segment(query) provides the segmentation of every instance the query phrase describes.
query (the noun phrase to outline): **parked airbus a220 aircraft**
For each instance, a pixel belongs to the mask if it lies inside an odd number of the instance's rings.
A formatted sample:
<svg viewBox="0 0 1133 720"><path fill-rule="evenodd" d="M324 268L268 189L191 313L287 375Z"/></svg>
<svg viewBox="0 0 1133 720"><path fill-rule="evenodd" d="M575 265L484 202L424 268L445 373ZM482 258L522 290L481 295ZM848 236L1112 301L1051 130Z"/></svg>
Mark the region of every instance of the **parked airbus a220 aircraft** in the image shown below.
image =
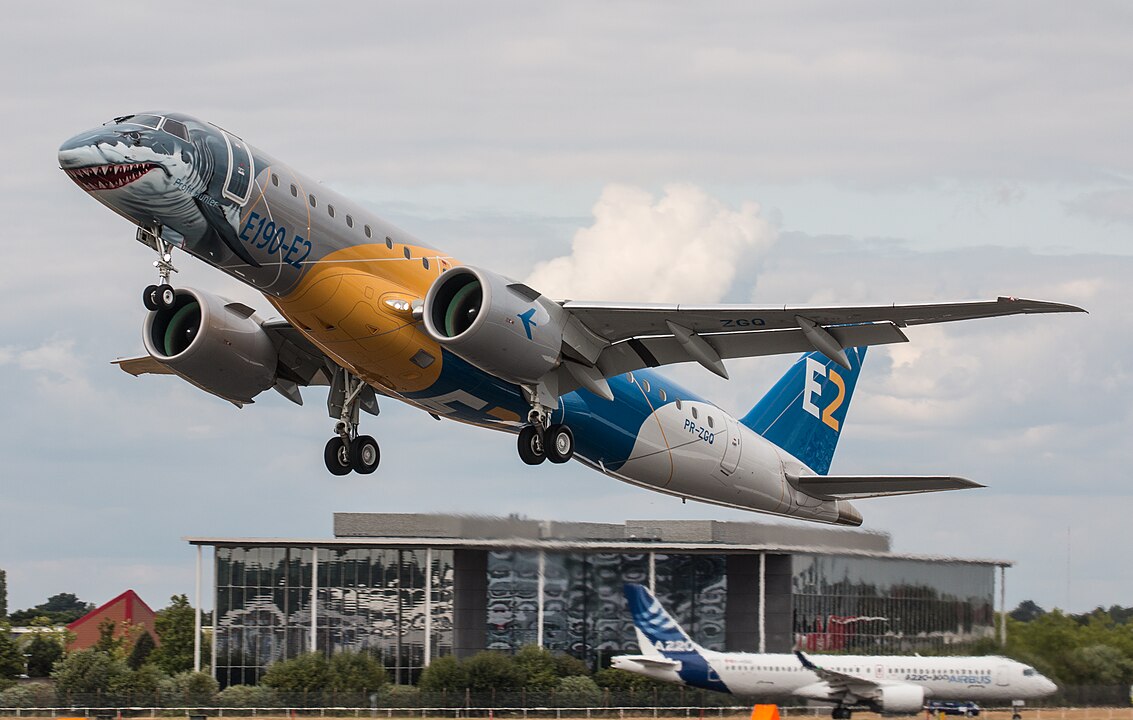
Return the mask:
<svg viewBox="0 0 1133 720"><path fill-rule="evenodd" d="M625 591L642 654L637 656L622 655L611 658L611 666L666 681L750 697L775 699L789 696L834 704L833 718L850 718L853 710L869 710L880 713L919 713L927 702L952 700L990 702L1033 699L1054 693L1056 685L1033 669L1003 656L959 657L817 655L722 652L709 651L696 644L643 586L627 583Z"/></svg>
<svg viewBox="0 0 1133 720"><path fill-rule="evenodd" d="M906 341L903 326L1014 314L1077 311L1071 305L1007 298L989 302L867 307L788 307L645 305L551 300L538 291L482 268L466 266L375 217L369 210L269 157L220 127L178 113L125 115L64 142L58 156L62 168L82 189L138 227L135 237L158 252L159 283L144 289L146 357L119 361L127 373L174 373L208 392L242 406L270 387L301 404L300 386L330 385L328 407L337 423L323 456L334 474L373 472L380 458L377 442L358 431L360 410L378 414L376 393L398 399L435 415L518 434L519 455L527 463L581 461L618 479L679 497L825 522L860 525L860 514L843 498L940 490L973 485L955 478L825 477L867 345ZM651 368L692 360L727 378L723 359L818 350L805 357L742 422L658 375ZM285 320L261 320L252 308L203 292L169 285L173 249L181 249L262 292Z"/></svg>

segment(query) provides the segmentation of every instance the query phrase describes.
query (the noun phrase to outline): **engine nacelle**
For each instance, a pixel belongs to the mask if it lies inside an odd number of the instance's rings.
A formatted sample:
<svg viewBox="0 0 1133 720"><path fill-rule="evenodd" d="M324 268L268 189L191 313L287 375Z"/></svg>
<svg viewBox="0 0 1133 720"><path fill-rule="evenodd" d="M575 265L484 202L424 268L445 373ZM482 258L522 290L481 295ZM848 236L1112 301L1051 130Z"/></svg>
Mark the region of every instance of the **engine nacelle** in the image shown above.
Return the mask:
<svg viewBox="0 0 1133 720"><path fill-rule="evenodd" d="M177 374L205 391L238 404L250 403L255 396L275 384L278 361L278 350L249 307L197 290L179 287L175 292L176 298L171 308L150 312L144 323L143 339L147 353Z"/></svg>
<svg viewBox="0 0 1133 720"><path fill-rule="evenodd" d="M493 375L518 384L536 383L560 363L567 314L560 306L521 284L482 269L462 266L448 270L433 283L424 299L423 318L426 331L434 340L468 362Z"/></svg>
<svg viewBox="0 0 1133 720"><path fill-rule="evenodd" d="M923 687L909 684L881 686L878 690L878 694L874 703L878 712L909 714L919 713L923 709L925 701L925 692Z"/></svg>

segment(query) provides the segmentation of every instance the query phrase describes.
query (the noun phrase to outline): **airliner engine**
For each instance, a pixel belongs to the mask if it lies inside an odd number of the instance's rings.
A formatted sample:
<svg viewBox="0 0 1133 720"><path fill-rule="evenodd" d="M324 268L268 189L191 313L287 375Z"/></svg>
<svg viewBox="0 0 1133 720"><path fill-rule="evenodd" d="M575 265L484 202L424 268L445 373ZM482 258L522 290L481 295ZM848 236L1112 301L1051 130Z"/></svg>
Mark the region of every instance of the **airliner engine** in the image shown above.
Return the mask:
<svg viewBox="0 0 1133 720"><path fill-rule="evenodd" d="M426 331L434 340L465 360L489 373L518 384L535 383L560 364L567 314L560 306L524 285L487 271L469 266L460 266L447 271L434 281L424 300L423 319Z"/></svg>
<svg viewBox="0 0 1133 720"><path fill-rule="evenodd" d="M254 397L275 384L278 361L277 349L251 308L198 290L178 287L172 307L150 312L145 319L143 337L145 348L151 356L177 374L205 391L238 404L250 403Z"/></svg>
<svg viewBox="0 0 1133 720"><path fill-rule="evenodd" d="M908 714L918 713L923 709L925 700L925 692L923 686L906 684L890 685L878 687L878 695L875 702L878 712Z"/></svg>

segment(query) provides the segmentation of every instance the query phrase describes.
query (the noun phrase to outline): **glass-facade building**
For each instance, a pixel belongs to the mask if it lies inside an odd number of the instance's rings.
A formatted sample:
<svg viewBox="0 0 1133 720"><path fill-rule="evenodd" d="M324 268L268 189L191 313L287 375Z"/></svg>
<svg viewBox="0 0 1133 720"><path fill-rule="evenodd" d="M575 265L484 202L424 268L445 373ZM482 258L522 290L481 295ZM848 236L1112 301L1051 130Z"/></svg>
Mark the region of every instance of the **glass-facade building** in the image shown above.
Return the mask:
<svg viewBox="0 0 1133 720"><path fill-rule="evenodd" d="M581 658L595 668L606 665L611 655L637 652L636 637L622 591L625 582L646 584L696 641L714 650L897 653L964 648L975 640L994 636L996 571L1009 563L909 557L888 552L888 536L850 530L737 523L557 524L513 519L493 521L441 516L339 514L336 518L336 538L318 541L190 538L191 543L214 548L214 612L211 666L221 685L256 683L270 663L306 652L367 651L382 659L396 682L412 683L431 660L445 655L467 656L483 649L510 652L529 644Z"/></svg>

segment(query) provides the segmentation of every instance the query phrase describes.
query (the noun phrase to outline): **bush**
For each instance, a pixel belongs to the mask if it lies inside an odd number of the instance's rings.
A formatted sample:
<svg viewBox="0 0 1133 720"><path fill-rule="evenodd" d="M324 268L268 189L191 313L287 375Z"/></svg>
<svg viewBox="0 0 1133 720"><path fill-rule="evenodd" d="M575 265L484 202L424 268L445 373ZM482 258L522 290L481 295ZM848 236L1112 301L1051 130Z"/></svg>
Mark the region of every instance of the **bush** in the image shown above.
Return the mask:
<svg viewBox="0 0 1133 720"><path fill-rule="evenodd" d="M219 707L244 708L258 708L275 707L278 703L278 699L275 693L271 688L263 686L233 685L222 690L217 697Z"/></svg>
<svg viewBox="0 0 1133 720"><path fill-rule="evenodd" d="M111 692L131 704L147 704L159 702L162 684L167 678L159 669L152 665L144 665L135 670L130 670L115 678L111 686Z"/></svg>
<svg viewBox="0 0 1133 720"><path fill-rule="evenodd" d="M346 692L377 691L389 682L384 666L369 654L356 652L343 652L333 655L329 664L329 689L338 692Z"/></svg>
<svg viewBox="0 0 1133 720"><path fill-rule="evenodd" d="M306 653L291 659L274 663L268 668L261 681L262 684L275 689L281 693L305 693L310 692L321 693L330 686L330 665L323 655L316 653Z"/></svg>
<svg viewBox="0 0 1133 720"><path fill-rule="evenodd" d="M55 693L51 685L43 683L28 683L12 687L0 692L0 707L26 708L31 707L51 707L56 703Z"/></svg>
<svg viewBox="0 0 1133 720"><path fill-rule="evenodd" d="M419 679L418 686L422 691L437 692L463 692L468 686L468 675L461 663L454 657L450 655L438 658L432 661L428 667L424 669Z"/></svg>
<svg viewBox="0 0 1133 720"><path fill-rule="evenodd" d="M558 685L558 704L565 707L587 707L599 704L603 695L602 691L590 677L581 675L562 678Z"/></svg>
<svg viewBox="0 0 1133 720"><path fill-rule="evenodd" d="M400 685L388 684L379 693L377 701L379 706L392 707L416 707L420 705L421 693L418 687L410 685Z"/></svg>
<svg viewBox="0 0 1133 720"><path fill-rule="evenodd" d="M496 652L488 651L482 651L465 660L462 664L463 668L467 674L467 687L474 691L484 691L517 689L522 687L523 676L520 670L510 657Z"/></svg>
<svg viewBox="0 0 1133 720"><path fill-rule="evenodd" d="M161 691L166 704L177 706L193 706L202 707L215 705L219 687L215 679L209 674L188 671L176 674L170 678L164 679L161 684Z"/></svg>
<svg viewBox="0 0 1133 720"><path fill-rule="evenodd" d="M82 695L106 695L128 671L122 661L113 659L109 654L90 649L71 652L57 663L52 673L55 683L56 692L61 696Z"/></svg>

